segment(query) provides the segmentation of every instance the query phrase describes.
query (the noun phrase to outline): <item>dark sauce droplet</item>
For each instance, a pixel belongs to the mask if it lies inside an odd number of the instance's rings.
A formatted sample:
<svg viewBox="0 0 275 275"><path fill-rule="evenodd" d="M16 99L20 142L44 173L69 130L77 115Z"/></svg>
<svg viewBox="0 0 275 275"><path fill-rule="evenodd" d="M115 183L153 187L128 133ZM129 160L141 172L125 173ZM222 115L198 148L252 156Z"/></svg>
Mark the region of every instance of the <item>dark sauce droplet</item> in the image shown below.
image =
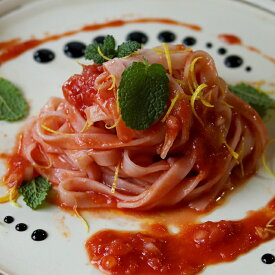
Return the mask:
<svg viewBox="0 0 275 275"><path fill-rule="evenodd" d="M129 41L127 40L135 41L141 44L146 44L148 41L148 37L145 33L137 31L133 32L132 32L127 35L126 40Z"/></svg>
<svg viewBox="0 0 275 275"><path fill-rule="evenodd" d="M7 216L4 218L4 222L8 224L12 223L13 221L14 223L14 218L11 216Z"/></svg>
<svg viewBox="0 0 275 275"><path fill-rule="evenodd" d="M249 66L248 66L244 69L248 72L249 72L253 69Z"/></svg>
<svg viewBox="0 0 275 275"><path fill-rule="evenodd" d="M206 45L207 48L212 48L213 46L214 45L210 42L206 43Z"/></svg>
<svg viewBox="0 0 275 275"><path fill-rule="evenodd" d="M166 43L172 42L176 39L176 35L173 32L169 31L163 31L159 33L158 38L161 42L168 42Z"/></svg>
<svg viewBox="0 0 275 275"><path fill-rule="evenodd" d="M105 36L98 36L94 38L93 41L94 42L98 42L96 43L102 44L104 42Z"/></svg>
<svg viewBox="0 0 275 275"><path fill-rule="evenodd" d="M35 52L34 51L33 57L36 62L41 63L47 63L51 61L55 58L55 55L53 51L46 49L40 49Z"/></svg>
<svg viewBox="0 0 275 275"><path fill-rule="evenodd" d="M16 225L15 228L17 231L26 231L28 227L25 223L20 223Z"/></svg>
<svg viewBox="0 0 275 275"><path fill-rule="evenodd" d="M261 259L263 263L268 264L273 264L275 261L275 256L269 253L267 253L263 255Z"/></svg>
<svg viewBox="0 0 275 275"><path fill-rule="evenodd" d="M47 232L45 230L41 229L38 229L36 230L32 233L31 238L35 241L41 241L45 240L48 236Z"/></svg>
<svg viewBox="0 0 275 275"><path fill-rule="evenodd" d="M197 41L196 38L192 37L185 37L183 40L183 44L185 44L187 46L191 46L195 45Z"/></svg>
<svg viewBox="0 0 275 275"><path fill-rule="evenodd" d="M64 52L68 57L75 58L79 58L85 55L84 54L84 53L86 46L84 43L76 41L74 41L67 43L64 47Z"/></svg>
<svg viewBox="0 0 275 275"><path fill-rule="evenodd" d="M234 55L230 55L225 58L224 63L227 67L231 68L235 68L239 67L243 64L243 60L240 56Z"/></svg>
<svg viewBox="0 0 275 275"><path fill-rule="evenodd" d="M227 53L227 50L224 48L220 48L217 50L218 54L223 55Z"/></svg>

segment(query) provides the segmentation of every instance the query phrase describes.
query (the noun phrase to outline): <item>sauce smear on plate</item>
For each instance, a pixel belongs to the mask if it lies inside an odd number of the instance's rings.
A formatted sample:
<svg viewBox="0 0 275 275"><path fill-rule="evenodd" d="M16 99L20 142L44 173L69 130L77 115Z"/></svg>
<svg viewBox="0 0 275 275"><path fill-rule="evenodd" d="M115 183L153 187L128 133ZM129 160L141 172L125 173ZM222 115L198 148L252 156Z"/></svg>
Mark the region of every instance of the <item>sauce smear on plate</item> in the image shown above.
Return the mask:
<svg viewBox="0 0 275 275"><path fill-rule="evenodd" d="M109 274L196 274L204 269L208 265L231 261L261 244L275 237L274 230L272 230L275 226L273 218L275 214L275 197L267 206L257 211L251 212L248 216L243 219L235 221L230 221L222 220L218 222L207 222L199 224L186 224L178 234L170 234L164 225L153 226L149 232L127 232L111 230L105 230L97 233L90 238L86 243L86 247L91 263L97 266L100 270Z"/></svg>

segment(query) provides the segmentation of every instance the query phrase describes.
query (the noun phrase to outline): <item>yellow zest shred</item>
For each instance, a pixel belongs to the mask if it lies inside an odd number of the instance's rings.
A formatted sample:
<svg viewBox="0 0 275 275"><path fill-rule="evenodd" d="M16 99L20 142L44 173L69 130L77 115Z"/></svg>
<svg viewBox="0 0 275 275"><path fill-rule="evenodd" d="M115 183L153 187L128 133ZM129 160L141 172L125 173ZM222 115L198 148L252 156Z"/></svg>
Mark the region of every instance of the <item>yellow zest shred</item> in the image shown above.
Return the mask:
<svg viewBox="0 0 275 275"><path fill-rule="evenodd" d="M275 226L271 223L274 221L275 221L275 217L272 218L267 222L266 227L268 228L273 227Z"/></svg>
<svg viewBox="0 0 275 275"><path fill-rule="evenodd" d="M169 73L171 76L172 74L172 65L171 58L170 54L169 49L166 43L162 43L164 50L167 62Z"/></svg>
<svg viewBox="0 0 275 275"><path fill-rule="evenodd" d="M189 78L187 81L189 90L192 95L194 92L191 84L189 80Z"/></svg>
<svg viewBox="0 0 275 275"><path fill-rule="evenodd" d="M75 135L72 133L65 133L57 131L54 130L44 125L41 125L41 129L42 128L49 132L61 135L68 136Z"/></svg>
<svg viewBox="0 0 275 275"><path fill-rule="evenodd" d="M243 160L244 146L244 141L242 140L241 148L239 153L240 159L240 165L241 173L242 177L244 177L244 173Z"/></svg>
<svg viewBox="0 0 275 275"><path fill-rule="evenodd" d="M184 50L171 50L170 52L171 54L178 53L183 53L187 52L192 51L192 48L188 48ZM152 50L156 52L156 53L160 55L161 54L165 54L165 51L161 50L162 49L152 48Z"/></svg>
<svg viewBox="0 0 275 275"><path fill-rule="evenodd" d="M0 203L5 203L9 201L9 193L7 193L7 194L1 197L0 198Z"/></svg>
<svg viewBox="0 0 275 275"><path fill-rule="evenodd" d="M180 97L182 95L179 93L177 93L175 97L171 100L171 103L165 115L162 119L161 122L164 123L171 112L175 104Z"/></svg>
<svg viewBox="0 0 275 275"><path fill-rule="evenodd" d="M269 229L275 225L270 224L275 220L275 217L274 217L269 220L264 228L262 227L255 227L256 232L260 238L265 239L268 237L269 237L269 233L274 234L275 234L275 230L273 229Z"/></svg>
<svg viewBox="0 0 275 275"><path fill-rule="evenodd" d="M230 153L233 157L234 159L238 160L239 158L239 154L232 149L228 144L225 138L223 139L223 143L226 147Z"/></svg>
<svg viewBox="0 0 275 275"><path fill-rule="evenodd" d="M84 225L87 233L89 232L89 225L87 221L85 221L87 220L82 217L84 216L81 216L77 210L77 206L75 205L73 208L74 211L76 215L81 221Z"/></svg>
<svg viewBox="0 0 275 275"><path fill-rule="evenodd" d="M116 122L111 126L109 126L105 125L105 128L108 129L112 129L116 127L119 123L121 120L121 115Z"/></svg>
<svg viewBox="0 0 275 275"><path fill-rule="evenodd" d="M106 60L109 60L107 61L111 60L111 59L105 56L102 52L100 48L100 46L98 46L98 52L100 56Z"/></svg>
<svg viewBox="0 0 275 275"><path fill-rule="evenodd" d="M260 89L258 89L256 90L260 93L267 94L271 94L275 93L275 90L270 90L268 91Z"/></svg>
<svg viewBox="0 0 275 275"><path fill-rule="evenodd" d="M268 233L264 230L266 229L258 226L257 227L256 225L255 230L258 236L262 239L266 239L268 237Z"/></svg>
<svg viewBox="0 0 275 275"><path fill-rule="evenodd" d="M267 232L271 232L269 233L275 234L275 230L269 229L270 228L265 228L266 233Z"/></svg>
<svg viewBox="0 0 275 275"><path fill-rule="evenodd" d="M264 169L273 177L275 177L275 173L271 171L271 169L267 166L265 157L265 153L263 151L261 158ZM272 142L275 142L275 138L271 139L270 139L267 144L265 150L269 144L270 145Z"/></svg>
<svg viewBox="0 0 275 275"><path fill-rule="evenodd" d="M94 124L94 121L90 122L86 121L83 127L80 132L81 133L86 132L84 131L88 130L88 128Z"/></svg>
<svg viewBox="0 0 275 275"><path fill-rule="evenodd" d="M229 104L225 101L222 102L222 103L229 108L235 108L233 106Z"/></svg>
<svg viewBox="0 0 275 275"><path fill-rule="evenodd" d="M112 90L115 86L116 82L116 77L112 74L110 74L108 78L112 78L112 82L113 81L111 86L112 87L108 88L108 90Z"/></svg>
<svg viewBox="0 0 275 275"><path fill-rule="evenodd" d="M123 57L119 57L122 59L128 59L130 57L135 56L139 56L140 54L141 53L134 52L129 55Z"/></svg>
<svg viewBox="0 0 275 275"><path fill-rule="evenodd" d="M118 92L119 94L119 89L117 90L116 99L116 105L117 113L121 112L120 111L119 103L119 99Z"/></svg>
<svg viewBox="0 0 275 275"><path fill-rule="evenodd" d="M192 111L195 116L199 121L203 126L203 122L197 113L195 109L195 99L196 101L199 97L200 92L201 93L203 89L207 87L207 84L203 83L204 84L199 85L196 89L194 93L192 94L191 99L191 105Z"/></svg>
<svg viewBox="0 0 275 275"><path fill-rule="evenodd" d="M113 194L115 193L118 180L119 170L120 170L121 160L116 167L115 170L114 178L111 190L112 195Z"/></svg>
<svg viewBox="0 0 275 275"><path fill-rule="evenodd" d="M0 198L0 203L3 203L10 202L13 206L20 207L16 201L19 195L18 191L16 187L12 187L12 188L8 190L7 194L1 197Z"/></svg>
<svg viewBox="0 0 275 275"><path fill-rule="evenodd" d="M204 99L202 98L200 98L203 105L205 105L207 107L214 107L214 105L213 105Z"/></svg>
<svg viewBox="0 0 275 275"><path fill-rule="evenodd" d="M182 80L176 79L175 79L178 84L184 85L184 82Z"/></svg>
<svg viewBox="0 0 275 275"><path fill-rule="evenodd" d="M268 90L270 91L262 90L261 87L262 85L266 83L266 82L265 80L261 80L255 83L256 84L255 86L256 90L260 93L269 94L271 94L275 93L275 90Z"/></svg>
<svg viewBox="0 0 275 275"><path fill-rule="evenodd" d="M200 56L200 57L195 58L191 63L190 65L190 69L189 70L191 74L191 78L193 85L194 89L197 89L198 85L195 75L195 69L194 71L195 66L195 63L199 60L204 58Z"/></svg>
<svg viewBox="0 0 275 275"><path fill-rule="evenodd" d="M9 194L9 200L12 205L16 207L20 207L20 205L16 202L18 197L19 197L19 193L16 187L14 187L10 189Z"/></svg>

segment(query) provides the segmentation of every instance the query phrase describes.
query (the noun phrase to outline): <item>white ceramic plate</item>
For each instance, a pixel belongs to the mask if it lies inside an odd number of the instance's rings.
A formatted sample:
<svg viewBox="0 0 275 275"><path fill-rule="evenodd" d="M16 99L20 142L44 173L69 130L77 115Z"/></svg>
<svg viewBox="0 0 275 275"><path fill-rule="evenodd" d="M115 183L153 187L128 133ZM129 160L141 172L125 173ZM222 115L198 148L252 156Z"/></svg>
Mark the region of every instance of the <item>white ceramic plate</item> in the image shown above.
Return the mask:
<svg viewBox="0 0 275 275"><path fill-rule="evenodd" d="M130 31L140 30L148 34L149 40L146 46L150 47L161 43L156 39L159 32L165 30L172 30L178 36L174 43L181 43L185 36L196 36L197 42L193 48L206 50L206 42L211 42L214 46L208 50L215 60L220 75L228 82L265 80L269 82L275 81L275 65L255 52L248 51L245 47L234 45L225 45L216 36L221 33L235 34L241 37L245 45L252 45L268 55L275 57L275 15L241 2L225 0L169 0L127 0L108 1L88 0L77 1L71 0L46 0L31 3L0 18L1 41L17 37L28 39L32 35L43 37L46 33L53 34L79 28L84 25L119 18L163 17L196 24L204 29L200 32L196 32L184 27L158 23L138 24L131 24L116 28L106 28L98 31L81 33L44 44L40 47L52 49L57 57L49 64L39 64L34 61L32 56L35 49L31 50L0 67L0 76L9 79L21 88L30 103L32 114L36 114L50 96L62 96L61 85L71 75L82 70L75 60L65 56L63 52L64 44L75 39L89 44L96 35L113 34L118 42L123 42ZM88 235L79 220L51 205L38 211L33 211L19 198L20 208L15 208L8 204L0 205L0 271L12 275L46 275L50 274L75 275L102 274L89 263L84 246L86 239L92 234L101 229L108 228L128 230L139 229L139 220L118 217L112 220L105 215L83 213L90 223L90 231ZM231 196L223 206L204 218L204 220L236 219L244 217L247 211L260 208L266 204L275 193L274 180L262 168L246 185ZM238 258L235 262L208 267L202 274L207 275L228 274L243 275L247 274L262 275L274 275L274 266L261 263L261 256L266 253L275 253L275 240L262 245L251 252ZM11 152L16 136L25 122L9 123L0 121L0 152ZM240 68L231 69L224 66L224 57L230 54L239 54L245 62ZM31 232L38 228L45 229L50 235L44 242L35 242L31 240ZM29 226L27 231L17 232L13 227L20 222L24 222ZM268 123L270 136L275 136L275 119L274 115ZM15 217L15 222L9 225L2 222L6 214ZM269 149L268 161L274 164L275 156L275 147ZM228 52L225 56L217 54L217 49L224 46ZM5 171L5 166L1 162L0 177ZM245 70L246 65L252 68L251 73Z"/></svg>

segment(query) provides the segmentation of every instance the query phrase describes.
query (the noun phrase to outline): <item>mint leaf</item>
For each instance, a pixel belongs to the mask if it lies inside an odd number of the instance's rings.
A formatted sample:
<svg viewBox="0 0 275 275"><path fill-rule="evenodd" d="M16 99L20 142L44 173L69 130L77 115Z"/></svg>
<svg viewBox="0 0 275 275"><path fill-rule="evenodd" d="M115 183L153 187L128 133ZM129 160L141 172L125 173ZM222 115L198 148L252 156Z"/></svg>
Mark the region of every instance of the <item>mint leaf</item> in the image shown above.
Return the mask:
<svg viewBox="0 0 275 275"><path fill-rule="evenodd" d="M49 184L48 180L41 176L39 176L29 182L23 182L22 186L19 189L19 193L22 194L27 205L33 209L37 209L43 202L45 200L48 193L51 188L51 184Z"/></svg>
<svg viewBox="0 0 275 275"><path fill-rule="evenodd" d="M133 64L124 70L119 87L119 104L123 121L126 123L127 127L138 130L145 130L157 120L158 120L167 107L167 102L169 95L169 85L168 87L169 80L166 74L166 70L162 65L158 64L149 65L142 62L134 62Z"/></svg>
<svg viewBox="0 0 275 275"><path fill-rule="evenodd" d="M93 60L96 64L101 64L107 61L107 60L102 57L99 53L98 51L98 47L100 47L100 49L104 56L105 56L111 59L117 56L117 52L115 49L116 43L115 45L115 40L113 36L107 35L104 40L103 43L103 44L95 42L87 46L85 50L85 58L89 60Z"/></svg>
<svg viewBox="0 0 275 275"><path fill-rule="evenodd" d="M275 100L270 97L266 94L260 92L255 88L249 85L244 83L239 83L241 84L233 85L229 85L229 90L236 95L248 103L258 112L261 117L265 116L268 109L273 108L275 107Z"/></svg>
<svg viewBox="0 0 275 275"><path fill-rule="evenodd" d="M118 48L118 55L116 55L120 58L127 56L141 48L141 44L135 41L129 41L122 43Z"/></svg>
<svg viewBox="0 0 275 275"><path fill-rule="evenodd" d="M117 50L116 49L116 45L114 37L110 35L107 35L104 39L103 43L99 43L95 42L87 46L85 50L85 58L89 60L93 60L96 64L101 64L107 61L107 60L100 55L98 48L99 46L103 55L108 58L112 59L116 57L120 57L118 58L124 57L129 55L135 51L141 48L141 44L138 43L134 41L128 41L123 43L119 46Z"/></svg>
<svg viewBox="0 0 275 275"><path fill-rule="evenodd" d="M26 101L25 100L22 94L18 88L13 84L9 81L3 78L0 78L0 120L11 121L15 121L20 119L26 116L28 110Z"/></svg>

